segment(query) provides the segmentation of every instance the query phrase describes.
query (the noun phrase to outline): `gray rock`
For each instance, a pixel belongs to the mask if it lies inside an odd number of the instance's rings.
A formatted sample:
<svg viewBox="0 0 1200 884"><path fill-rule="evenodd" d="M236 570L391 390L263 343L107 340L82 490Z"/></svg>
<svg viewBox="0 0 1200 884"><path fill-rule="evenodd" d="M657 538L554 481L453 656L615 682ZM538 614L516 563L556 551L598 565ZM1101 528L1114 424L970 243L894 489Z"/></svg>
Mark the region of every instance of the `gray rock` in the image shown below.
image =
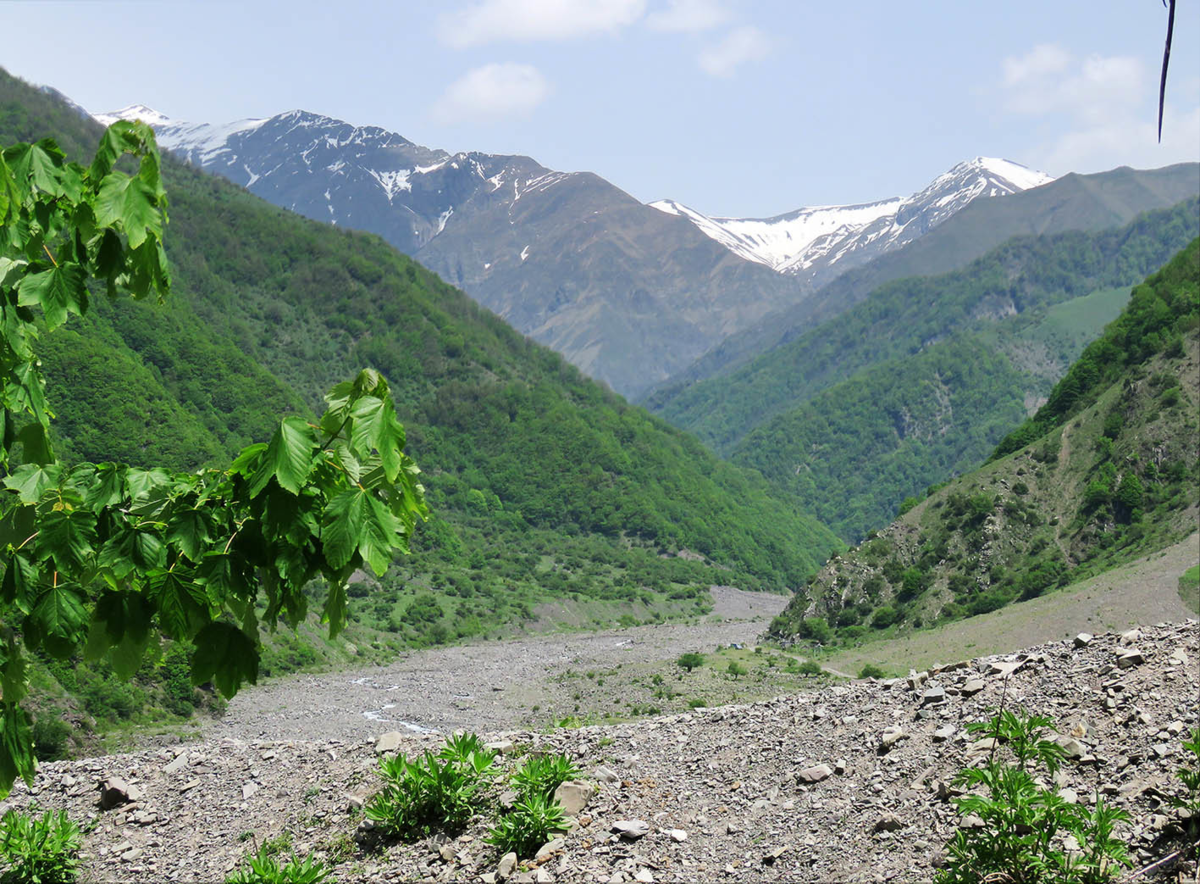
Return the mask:
<svg viewBox="0 0 1200 884"><path fill-rule="evenodd" d="M979 678L970 678L960 689L961 696L968 697L972 696L983 690L985 686L984 680Z"/></svg>
<svg viewBox="0 0 1200 884"><path fill-rule="evenodd" d="M679 829L670 829L665 832L674 842L681 843L688 840L688 834L685 830Z"/></svg>
<svg viewBox="0 0 1200 884"><path fill-rule="evenodd" d="M940 686L933 686L924 692L921 698L921 705L924 706L939 704L946 702L947 697L944 689Z"/></svg>
<svg viewBox="0 0 1200 884"><path fill-rule="evenodd" d="M178 756L164 767L164 773L169 774L174 774L184 769L187 765L189 761L189 756L185 753Z"/></svg>
<svg viewBox="0 0 1200 884"><path fill-rule="evenodd" d="M1122 670L1130 668L1134 666L1143 664L1146 660L1143 654L1138 648L1132 648L1119 654L1117 661L1117 666Z"/></svg>
<svg viewBox="0 0 1200 884"><path fill-rule="evenodd" d="M254 782L246 782L242 788L242 796L243 800L248 800L259 790L260 786Z"/></svg>
<svg viewBox="0 0 1200 884"><path fill-rule="evenodd" d="M611 831L624 839L631 840L636 840L642 838L650 832L649 824L642 820L634 819L632 820L620 820L613 823L611 827Z"/></svg>
<svg viewBox="0 0 1200 884"><path fill-rule="evenodd" d="M816 783L826 779L835 772L826 764L820 764L799 771L796 775L797 780L806 783Z"/></svg>
<svg viewBox="0 0 1200 884"><path fill-rule="evenodd" d="M561 784L554 793L554 800L561 804L566 816L574 817L579 815L587 805L595 789L589 784L576 781L568 781Z"/></svg>
<svg viewBox="0 0 1200 884"><path fill-rule="evenodd" d="M499 880L507 879L512 874L516 867L518 860L517 855L513 852L509 852L504 855L499 862L496 874Z"/></svg>
<svg viewBox="0 0 1200 884"><path fill-rule="evenodd" d="M1093 640L1094 636L1086 632L1082 632L1076 636L1073 642L1075 648L1080 649L1088 647Z"/></svg>
<svg viewBox="0 0 1200 884"><path fill-rule="evenodd" d="M562 850L565 845L565 840L562 838L554 838L539 848L535 855L535 860L540 860L558 851Z"/></svg>
<svg viewBox="0 0 1200 884"><path fill-rule="evenodd" d="M514 743L510 740L504 739L486 743L485 748L502 755L508 754L512 752L514 748Z"/></svg>
<svg viewBox="0 0 1200 884"><path fill-rule="evenodd" d="M880 735L879 742L879 751L885 753L891 750L900 741L908 738L908 734L898 727L889 727Z"/></svg>
<svg viewBox="0 0 1200 884"><path fill-rule="evenodd" d="M989 673L1004 678L1011 676L1020 669L1024 661L995 661L990 664Z"/></svg>
<svg viewBox="0 0 1200 884"><path fill-rule="evenodd" d="M873 832L896 831L904 827L905 823L896 815L890 812L885 812L878 818L873 827Z"/></svg>
<svg viewBox="0 0 1200 884"><path fill-rule="evenodd" d="M599 782L611 784L620 782L620 777L609 768L601 766L595 769L594 776Z"/></svg>
<svg viewBox="0 0 1200 884"><path fill-rule="evenodd" d="M954 725L945 725L935 730L932 738L934 742L944 742L952 738L957 730Z"/></svg>
<svg viewBox="0 0 1200 884"><path fill-rule="evenodd" d="M396 731L392 731L381 735L376 742L374 751L378 754L393 753L397 751L402 744L404 735Z"/></svg>
<svg viewBox="0 0 1200 884"><path fill-rule="evenodd" d="M101 786L100 805L102 809L110 809L122 805L139 801L142 797L142 791L138 786L127 783L123 778L112 777L105 780Z"/></svg>

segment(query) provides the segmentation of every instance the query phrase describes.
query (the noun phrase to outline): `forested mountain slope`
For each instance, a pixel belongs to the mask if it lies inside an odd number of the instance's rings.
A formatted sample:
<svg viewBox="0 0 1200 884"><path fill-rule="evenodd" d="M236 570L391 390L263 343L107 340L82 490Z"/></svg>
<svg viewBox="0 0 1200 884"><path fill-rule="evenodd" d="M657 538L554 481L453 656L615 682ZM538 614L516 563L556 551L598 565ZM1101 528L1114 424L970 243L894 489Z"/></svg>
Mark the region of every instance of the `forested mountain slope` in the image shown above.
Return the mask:
<svg viewBox="0 0 1200 884"><path fill-rule="evenodd" d="M1193 199L1172 209L1148 213L1124 229L1099 234L1077 233L1015 240L959 272L882 286L870 299L810 334L790 354L795 361L773 367L777 373L756 378L750 395L731 404L740 408L777 394L790 404L737 441L729 451L732 461L759 469L780 493L792 495L852 543L893 519L901 500L980 463L1009 429L1035 410L1083 349L1124 306L1132 283L1150 273L1200 231L1200 202ZM832 382L841 372L851 372L847 380ZM756 418L738 416L738 420L751 425Z"/></svg>
<svg viewBox="0 0 1200 884"><path fill-rule="evenodd" d="M986 465L943 486L892 524L843 556L834 558L771 626L776 637L821 637L828 642L831 625L842 640L852 641L867 633L914 627L985 612L1112 568L1195 533L1200 499L1197 405L1200 401L1200 242L1199 238L1134 290L1128 305L1071 367L1036 415L1007 437Z"/></svg>
<svg viewBox="0 0 1200 884"><path fill-rule="evenodd" d="M694 440L593 383L553 352L528 340L457 290L371 235L330 228L268 205L230 184L168 161L164 168L172 208L166 241L175 276L174 295L166 308L95 300L91 315L48 337L44 357L63 450L68 456L187 467L220 459L245 442L262 437L281 411L312 412L325 389L366 365L388 376L408 433L408 448L423 469L436 517L417 533L414 552L365 613L413 642L484 632L530 611L544 597L639 600L667 611L690 608L710 582L776 590L799 583L839 542L827 528L770 495L758 475L718 461ZM0 143L54 136L73 158L88 154L101 130L54 98L0 74ZM684 548L704 557L662 557Z"/></svg>
<svg viewBox="0 0 1200 884"><path fill-rule="evenodd" d="M1200 193L1200 164L1187 163L1146 171L1123 167L1107 172L1087 175L1069 174L1045 185L995 199L976 200L917 240L838 277L801 302L768 315L754 325L727 338L682 372L662 383L642 398L646 405L678 425L689 426L695 414L702 414L713 393L705 379L721 377L793 340L859 302L883 284L906 277L935 275L961 268L1015 236L1053 234L1076 230L1099 231L1126 225L1142 212L1169 207Z"/></svg>

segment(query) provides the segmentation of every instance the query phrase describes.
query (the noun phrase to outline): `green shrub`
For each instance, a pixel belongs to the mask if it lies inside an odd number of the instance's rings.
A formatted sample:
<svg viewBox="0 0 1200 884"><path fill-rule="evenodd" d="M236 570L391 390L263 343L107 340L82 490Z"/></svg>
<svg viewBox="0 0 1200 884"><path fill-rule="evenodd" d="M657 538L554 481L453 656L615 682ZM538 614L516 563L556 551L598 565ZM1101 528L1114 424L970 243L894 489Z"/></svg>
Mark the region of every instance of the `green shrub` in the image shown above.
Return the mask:
<svg viewBox="0 0 1200 884"><path fill-rule="evenodd" d="M694 652L689 652L681 655L676 661L676 665L690 673L690 672L704 664L704 655Z"/></svg>
<svg viewBox="0 0 1200 884"><path fill-rule="evenodd" d="M255 855L246 858L243 865L234 870L226 879L226 884L318 884L331 876L331 870L310 855L302 859L294 855L282 864L270 844L264 844Z"/></svg>
<svg viewBox="0 0 1200 884"><path fill-rule="evenodd" d="M728 665L726 672L735 680L748 673L746 667L735 661L731 661Z"/></svg>
<svg viewBox="0 0 1200 884"><path fill-rule="evenodd" d="M49 715L40 715L33 723L32 733L34 744L34 753L39 761L46 761L57 760L65 757L70 744L71 730L70 726L60 719Z"/></svg>
<svg viewBox="0 0 1200 884"><path fill-rule="evenodd" d="M81 831L67 816L66 811L47 812L37 819L10 809L0 820L0 857L6 868L0 878L1 884L69 884L76 880L78 855L81 844Z"/></svg>
<svg viewBox="0 0 1200 884"><path fill-rule="evenodd" d="M868 678L881 679L887 677L885 671L879 667L872 664L866 664L860 669L859 678L865 679Z"/></svg>
<svg viewBox="0 0 1200 884"><path fill-rule="evenodd" d="M1193 845L1194 858L1200 861L1200 847L1197 843L1200 839L1200 727L1192 731L1189 739L1184 741L1185 759L1184 763L1177 772L1178 777L1184 785L1184 793L1179 796L1174 796L1169 800L1173 806L1187 811L1186 832L1187 841Z"/></svg>
<svg viewBox="0 0 1200 884"><path fill-rule="evenodd" d="M1126 846L1112 834L1116 823L1129 820L1128 814L1105 803L1098 795L1093 808L1067 803L1056 791L1043 787L1035 777L1036 768L1044 768L1047 780L1052 781L1064 754L1061 747L1043 736L1053 730L1052 722L1044 716L1001 710L988 721L967 724L968 732L990 736L1006 748L1005 758L995 751L983 767L963 769L953 782L972 793L955 800L961 814L974 814L984 821L981 828L961 828L947 845L948 859L934 880L939 884L983 884L1002 880L1014 884L1098 884L1114 880L1122 865L1129 865ZM1059 837L1070 834L1078 844L1078 850L1064 850Z"/></svg>
<svg viewBox="0 0 1200 884"><path fill-rule="evenodd" d="M811 660L805 660L799 664L796 671L800 674L808 676L818 676L823 674L823 671L819 664Z"/></svg>
<svg viewBox="0 0 1200 884"><path fill-rule="evenodd" d="M554 836L566 830L566 818L561 805L542 794L528 794L517 801L510 812L501 818L495 826L491 828L485 840L502 853L513 852L519 856L530 856L540 847Z"/></svg>
<svg viewBox="0 0 1200 884"><path fill-rule="evenodd" d="M413 762L400 755L380 759L380 772L385 782L384 788L366 805L366 814L385 837L419 838L440 830L450 832L461 830L478 808L478 792L495 771L493 752L482 748L474 734L453 738L437 755L428 750Z"/></svg>
<svg viewBox="0 0 1200 884"><path fill-rule="evenodd" d="M564 782L577 778L583 772L565 753L547 756L530 756L517 769L511 778L519 794L525 797L540 795L548 799L552 797L556 789Z"/></svg>
<svg viewBox="0 0 1200 884"><path fill-rule="evenodd" d="M891 606L883 606L875 610L871 620L871 626L877 629L883 629L896 623L900 618L899 612Z"/></svg>

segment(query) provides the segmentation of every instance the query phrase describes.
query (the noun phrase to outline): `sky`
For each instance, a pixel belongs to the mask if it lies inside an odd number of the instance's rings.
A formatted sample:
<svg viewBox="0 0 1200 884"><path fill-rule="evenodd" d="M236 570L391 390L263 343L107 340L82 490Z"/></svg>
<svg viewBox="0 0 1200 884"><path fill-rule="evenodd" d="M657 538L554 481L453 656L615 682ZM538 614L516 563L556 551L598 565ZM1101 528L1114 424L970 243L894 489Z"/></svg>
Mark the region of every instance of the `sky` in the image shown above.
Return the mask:
<svg viewBox="0 0 1200 884"><path fill-rule="evenodd" d="M1015 0L985 3L956 0L861 0L855 3L801 0L440 0L436 2L222 2L8 0L0 4L0 33L28 36L5 40L0 65L28 81L51 85L95 113L142 103L174 119L220 123L301 108L362 125L378 125L428 147L529 155L554 170L595 172L643 201L670 197L714 216L765 217L808 205L846 204L910 194L961 160L980 155L1008 158L1054 175L1130 166L1146 169L1200 158L1200 2L1179 0L1162 144L1156 142L1157 91L1167 15L1159 0Z"/></svg>

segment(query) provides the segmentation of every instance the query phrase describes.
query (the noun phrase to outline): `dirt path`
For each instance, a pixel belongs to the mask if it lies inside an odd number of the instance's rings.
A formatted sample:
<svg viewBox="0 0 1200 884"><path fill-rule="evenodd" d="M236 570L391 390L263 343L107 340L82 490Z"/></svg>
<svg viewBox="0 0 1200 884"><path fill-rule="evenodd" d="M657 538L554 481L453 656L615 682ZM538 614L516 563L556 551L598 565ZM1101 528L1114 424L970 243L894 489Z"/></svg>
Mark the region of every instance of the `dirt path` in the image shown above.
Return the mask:
<svg viewBox="0 0 1200 884"><path fill-rule="evenodd" d="M386 666L348 672L290 676L244 691L231 702L225 717L208 727L205 737L247 739L362 739L390 730L451 729L495 730L520 726L534 707L564 715L572 711L572 686L554 680L569 670L584 671L675 659L682 653L737 643L753 646L769 621L786 606L787 597L745 592L727 587L714 587L714 614L698 625L667 624L585 634L560 634L508 641L468 644L414 652Z"/></svg>

